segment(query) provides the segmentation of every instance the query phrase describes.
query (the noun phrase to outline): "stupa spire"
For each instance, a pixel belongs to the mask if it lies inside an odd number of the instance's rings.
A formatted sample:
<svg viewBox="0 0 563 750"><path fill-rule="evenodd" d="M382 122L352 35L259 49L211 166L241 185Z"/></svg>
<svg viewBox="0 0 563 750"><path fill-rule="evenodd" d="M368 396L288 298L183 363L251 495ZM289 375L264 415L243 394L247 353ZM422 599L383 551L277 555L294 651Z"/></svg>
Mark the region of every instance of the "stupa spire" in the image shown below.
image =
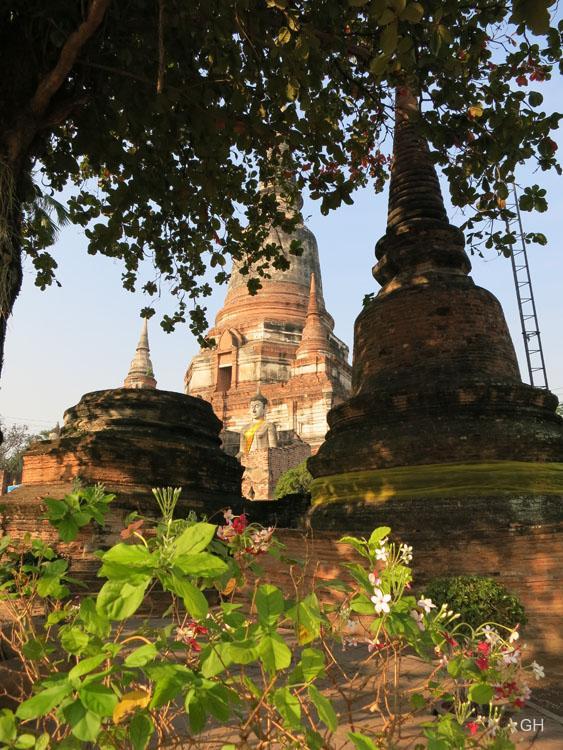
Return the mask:
<svg viewBox="0 0 563 750"><path fill-rule="evenodd" d="M150 354L148 335L148 322L146 318L143 321L141 332L134 357L131 363L129 371L124 383L124 388L139 388L156 389L156 384Z"/></svg>
<svg viewBox="0 0 563 750"><path fill-rule="evenodd" d="M325 355L329 353L328 336L328 332L326 327L323 323L316 287L316 279L314 271L311 275L307 315L301 341L296 353L296 359L298 360L313 354L320 354Z"/></svg>
<svg viewBox="0 0 563 750"><path fill-rule="evenodd" d="M416 126L416 121L420 116L418 101L410 90L403 88L396 90L396 114L386 234L376 244L376 255L378 262L372 271L375 277L383 286L396 279L392 288L414 273L440 269L468 274L471 266L464 249L464 237L461 231L449 223L436 172L427 143Z"/></svg>

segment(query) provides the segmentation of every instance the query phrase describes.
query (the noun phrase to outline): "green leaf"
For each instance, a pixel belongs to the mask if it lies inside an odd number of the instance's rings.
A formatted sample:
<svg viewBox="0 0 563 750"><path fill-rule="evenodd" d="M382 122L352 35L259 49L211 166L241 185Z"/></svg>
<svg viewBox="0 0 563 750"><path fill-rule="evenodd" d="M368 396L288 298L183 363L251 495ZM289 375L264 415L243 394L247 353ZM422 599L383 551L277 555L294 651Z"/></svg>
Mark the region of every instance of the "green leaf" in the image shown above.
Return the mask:
<svg viewBox="0 0 563 750"><path fill-rule="evenodd" d="M83 652L88 646L90 639L89 635L80 628L78 627L65 627L60 634L60 640L61 644L66 651L71 654L77 655Z"/></svg>
<svg viewBox="0 0 563 750"><path fill-rule="evenodd" d="M266 669L271 673L287 668L291 662L291 651L281 637L276 632L263 637L259 644L258 650L260 658Z"/></svg>
<svg viewBox="0 0 563 750"><path fill-rule="evenodd" d="M47 508L46 516L50 522L56 521L62 519L66 514L70 512L69 506L63 500L51 498L45 498L44 502Z"/></svg>
<svg viewBox="0 0 563 750"><path fill-rule="evenodd" d="M382 76L388 65L390 57L385 54L380 54L372 59L369 65L369 70L375 77ZM365 550L362 545L362 549L348 541L348 543L351 543L357 550L361 554L365 556ZM344 537L339 541L343 542L353 538L351 537Z"/></svg>
<svg viewBox="0 0 563 750"><path fill-rule="evenodd" d="M524 23L527 26L536 34L545 34L549 31L550 21L550 16L548 8L550 4L545 0L513 0L513 13L510 20L516 24Z"/></svg>
<svg viewBox="0 0 563 750"><path fill-rule="evenodd" d="M150 671L151 678L155 680L155 689L150 704L150 708L159 708L175 698L182 690L185 685L193 682L193 671L181 664L163 663Z"/></svg>
<svg viewBox="0 0 563 750"><path fill-rule="evenodd" d="M422 5L418 2L414 2L408 4L405 8L400 14L400 19L412 23L419 23L422 19L424 15L424 9Z"/></svg>
<svg viewBox="0 0 563 750"><path fill-rule="evenodd" d="M107 618L96 610L96 601L91 597L86 597L80 602L79 618L88 632L101 638L105 638L110 634L111 626Z"/></svg>
<svg viewBox="0 0 563 750"><path fill-rule="evenodd" d="M0 741L7 743L9 743L15 739L17 735L16 721L14 713L10 709L4 708L0 710Z"/></svg>
<svg viewBox="0 0 563 750"><path fill-rule="evenodd" d="M87 709L79 699L68 705L63 709L63 713L66 720L70 725L72 734L78 739L84 742L94 742L99 734L101 723L100 717Z"/></svg>
<svg viewBox="0 0 563 750"><path fill-rule="evenodd" d="M202 552L209 544L213 538L217 527L211 524L200 522L187 528L175 541L173 545L174 554L177 556Z"/></svg>
<svg viewBox="0 0 563 750"><path fill-rule="evenodd" d="M72 685L67 679L49 687L43 690L31 698L20 704L16 711L16 715L20 720L24 721L36 719L47 714L61 702L72 690Z"/></svg>
<svg viewBox="0 0 563 750"><path fill-rule="evenodd" d="M486 705L492 700L494 692L492 687L490 685L483 683L472 684L469 690L469 699L480 705Z"/></svg>
<svg viewBox="0 0 563 750"><path fill-rule="evenodd" d="M309 685L308 690L309 696L316 708L320 719L327 727L332 732L336 731L338 725L338 721L333 707L330 701L318 691L315 685Z"/></svg>
<svg viewBox="0 0 563 750"><path fill-rule="evenodd" d="M53 647L48 647L44 639L39 639L33 638L23 644L22 649L23 654L30 660L37 661L43 658L44 656L53 651Z"/></svg>
<svg viewBox="0 0 563 750"><path fill-rule="evenodd" d="M307 644L319 636L322 617L320 611L320 606L317 598L315 594L311 593L304 598L288 611L288 615L295 624L299 644Z"/></svg>
<svg viewBox="0 0 563 750"><path fill-rule="evenodd" d="M35 736L31 734L27 733L19 736L14 745L15 750L26 750L35 746Z"/></svg>
<svg viewBox="0 0 563 750"><path fill-rule="evenodd" d="M224 685L208 680L204 680L201 692L202 700L205 706L214 717L222 722L226 722L230 715L230 703L237 698L236 693Z"/></svg>
<svg viewBox="0 0 563 750"><path fill-rule="evenodd" d="M410 698L411 703L414 709L423 709L426 705L426 701L424 698L424 696L419 693L413 693Z"/></svg>
<svg viewBox="0 0 563 750"><path fill-rule="evenodd" d="M390 55L394 52L397 46L398 36L398 27L396 22L387 25L381 33L380 40L380 44L383 54Z"/></svg>
<svg viewBox="0 0 563 750"><path fill-rule="evenodd" d="M49 734L45 732L37 738L35 745L35 750L48 750L50 744L51 738Z"/></svg>
<svg viewBox="0 0 563 750"><path fill-rule="evenodd" d="M201 696L194 688L190 688L186 695L185 702L185 709L187 713L192 733L197 734L201 732L207 722L207 713Z"/></svg>
<svg viewBox="0 0 563 750"><path fill-rule="evenodd" d="M256 641L251 639L241 641L236 641L225 643L225 652L231 663L246 665L254 661L258 658L258 649Z"/></svg>
<svg viewBox="0 0 563 750"><path fill-rule="evenodd" d="M291 32L287 27L283 26L280 29L275 41L276 45L282 46L288 43L291 39Z"/></svg>
<svg viewBox="0 0 563 750"><path fill-rule="evenodd" d="M108 658L106 654L98 654L82 660L72 668L68 674L69 681L73 682L84 675L87 674L95 669Z"/></svg>
<svg viewBox="0 0 563 750"><path fill-rule="evenodd" d="M230 648L232 644L224 642L220 642L215 644L211 644L202 651L201 658L201 672L204 677L209 678L216 676L226 669L232 662Z"/></svg>
<svg viewBox="0 0 563 750"><path fill-rule="evenodd" d="M113 563L131 568L141 568L149 570L156 564L156 558L144 545L138 544L129 544L119 543L104 553L101 559L103 563Z"/></svg>
<svg viewBox="0 0 563 750"><path fill-rule="evenodd" d="M174 562L174 566L183 572L184 574L209 578L217 578L229 570L228 565L220 558L216 555L211 554L207 552L198 552L200 553L180 555L175 558Z"/></svg>
<svg viewBox="0 0 563 750"><path fill-rule="evenodd" d="M301 707L298 699L291 691L288 687L284 686L275 690L273 694L273 700L274 704L286 723L293 729L300 729L301 725Z"/></svg>
<svg viewBox="0 0 563 750"><path fill-rule="evenodd" d="M540 106L543 102L543 95L539 92L533 91L528 94L528 101L531 107L536 107Z"/></svg>
<svg viewBox="0 0 563 750"><path fill-rule="evenodd" d="M356 750L377 750L377 747L373 741L369 737L362 733L358 732L349 732L347 736L351 739L353 743Z"/></svg>
<svg viewBox="0 0 563 750"><path fill-rule="evenodd" d="M382 526L375 529L371 534L368 541L369 546L372 550L380 546L380 542L385 538L388 537L391 532L391 528L386 526Z"/></svg>
<svg viewBox="0 0 563 750"><path fill-rule="evenodd" d="M116 620L120 621L129 617L135 613L143 601L147 587L151 581L151 576L146 576L141 583L133 585L125 581L107 581L103 586L97 596L96 607L98 613L110 620Z"/></svg>
<svg viewBox="0 0 563 750"><path fill-rule="evenodd" d="M144 666L155 658L158 652L156 646L151 643L150 644L146 644L136 649L125 658L124 663L127 667L140 667Z"/></svg>
<svg viewBox="0 0 563 750"><path fill-rule="evenodd" d="M353 598L350 604L351 610L359 614L374 614L375 610L374 605L368 597L364 594L359 594Z"/></svg>
<svg viewBox="0 0 563 750"><path fill-rule="evenodd" d="M279 617L284 612L284 598L280 589L270 584L262 584L258 589L255 600L259 622L267 628L275 625Z"/></svg>
<svg viewBox="0 0 563 750"><path fill-rule="evenodd" d="M152 719L148 714L141 712L137 712L130 723L129 730L129 736L133 749L134 750L145 750L154 732L154 725Z"/></svg>
<svg viewBox="0 0 563 750"><path fill-rule="evenodd" d="M75 540L78 534L79 527L73 516L69 514L59 521L56 522L56 526L59 533L60 539L64 542L70 542Z"/></svg>
<svg viewBox="0 0 563 750"><path fill-rule="evenodd" d="M292 685L311 681L323 673L325 668L325 657L322 651L312 648L306 648L302 651L300 660L291 674L288 682Z"/></svg>
<svg viewBox="0 0 563 750"><path fill-rule="evenodd" d="M93 713L100 717L111 716L115 707L118 703L118 699L114 692L109 688L99 683L93 682L79 689L79 695L84 707Z"/></svg>
<svg viewBox="0 0 563 750"><path fill-rule="evenodd" d="M188 579L178 575L172 574L163 579L166 588L175 593L182 598L186 610L196 619L203 619L208 614L208 602L203 593L193 584Z"/></svg>

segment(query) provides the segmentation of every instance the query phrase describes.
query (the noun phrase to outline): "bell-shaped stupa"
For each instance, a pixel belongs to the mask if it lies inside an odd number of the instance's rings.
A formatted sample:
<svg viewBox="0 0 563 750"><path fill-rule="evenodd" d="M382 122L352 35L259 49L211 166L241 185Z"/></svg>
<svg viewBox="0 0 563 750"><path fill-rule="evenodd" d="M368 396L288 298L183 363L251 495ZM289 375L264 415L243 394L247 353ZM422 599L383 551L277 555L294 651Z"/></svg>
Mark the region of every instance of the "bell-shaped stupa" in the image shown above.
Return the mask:
<svg viewBox="0 0 563 750"><path fill-rule="evenodd" d="M469 277L470 263L465 251L463 233L448 222L429 148L414 124L419 115L416 99L407 92L397 96L393 165L391 175L387 231L377 244L374 276L383 287L356 319L351 398L328 413L330 431L316 456L310 460L314 501L357 500L391 497L402 488L423 492L433 467L439 466L442 486L460 485L471 492L526 491L534 487L563 492L563 420L555 414L558 399L548 391L522 383L512 342L499 301Z"/></svg>

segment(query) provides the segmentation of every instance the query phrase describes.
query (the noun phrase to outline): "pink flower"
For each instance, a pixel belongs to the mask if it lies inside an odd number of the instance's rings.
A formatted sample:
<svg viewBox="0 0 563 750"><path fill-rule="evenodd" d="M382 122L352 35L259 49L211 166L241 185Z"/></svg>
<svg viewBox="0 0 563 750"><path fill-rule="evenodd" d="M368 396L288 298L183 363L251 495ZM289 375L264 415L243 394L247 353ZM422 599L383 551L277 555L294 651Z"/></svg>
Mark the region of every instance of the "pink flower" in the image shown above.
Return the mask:
<svg viewBox="0 0 563 750"><path fill-rule="evenodd" d="M480 642L477 647L477 651L478 651L484 656L488 656L490 652L490 645L486 642Z"/></svg>

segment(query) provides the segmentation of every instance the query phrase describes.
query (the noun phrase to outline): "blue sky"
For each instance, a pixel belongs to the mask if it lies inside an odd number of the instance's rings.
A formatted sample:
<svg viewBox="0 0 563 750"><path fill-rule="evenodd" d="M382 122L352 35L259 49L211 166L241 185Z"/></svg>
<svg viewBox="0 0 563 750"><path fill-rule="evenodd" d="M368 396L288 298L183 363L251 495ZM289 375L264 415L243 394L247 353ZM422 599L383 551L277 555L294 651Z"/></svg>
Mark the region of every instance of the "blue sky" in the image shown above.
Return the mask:
<svg viewBox="0 0 563 750"><path fill-rule="evenodd" d="M87 241L81 229L72 227L63 230L53 252L59 266L58 278L62 285L42 292L35 287L32 266L26 262L23 288L9 323L0 394L0 414L7 423L26 423L34 430L46 429L62 419L63 411L76 403L85 392L121 386L135 349L141 325L139 313L147 298L121 289L121 264L111 259L86 254ZM345 206L323 218L316 203L306 199L303 212L319 243L326 306L336 321L335 333L353 348L353 322L361 308L363 295L379 288L371 275L375 243L385 230L387 194L375 196L369 189L356 193L354 205ZM531 246L528 252L550 387L563 401L563 223L563 178L553 173L532 175L523 168L517 179L531 179L548 188L549 210L544 214L523 214L526 231L543 231L549 239L546 247ZM185 368L199 347L186 327L166 335L153 317L149 327L152 358L159 389L182 391ZM510 261L491 252L486 258L472 257L474 281L495 293L503 306L526 380L523 347ZM552 111L563 99L563 85L560 79L541 86L546 111ZM224 299L225 287L217 289L208 306L210 322ZM156 309L170 312L172 301L163 299ZM563 132L557 131L558 152L563 153ZM453 223L462 223L462 217L449 210Z"/></svg>

